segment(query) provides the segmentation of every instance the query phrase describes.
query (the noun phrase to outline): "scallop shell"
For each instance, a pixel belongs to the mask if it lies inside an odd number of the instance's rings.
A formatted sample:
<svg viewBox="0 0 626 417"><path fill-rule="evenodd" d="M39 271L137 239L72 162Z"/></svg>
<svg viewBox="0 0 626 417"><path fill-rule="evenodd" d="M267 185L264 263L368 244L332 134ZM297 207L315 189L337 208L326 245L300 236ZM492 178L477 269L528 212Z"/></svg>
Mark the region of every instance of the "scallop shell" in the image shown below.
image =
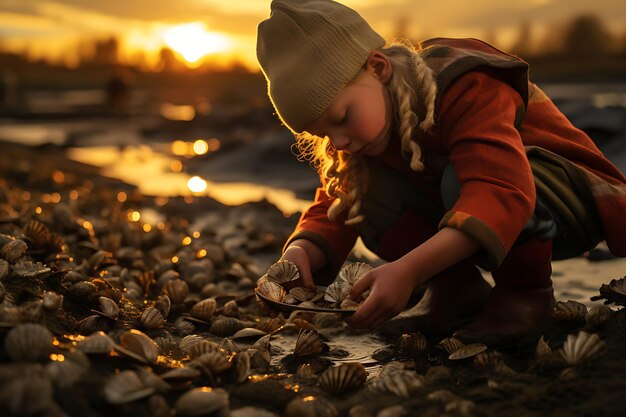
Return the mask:
<svg viewBox="0 0 626 417"><path fill-rule="evenodd" d="M598 300L604 298L605 300L605 304L615 303L616 305L626 306L626 277L623 278L611 280L609 284L603 284L599 290L600 294L601 295L597 296L591 297L591 300Z"/></svg>
<svg viewBox="0 0 626 417"><path fill-rule="evenodd" d="M273 264L268 270L266 274L268 280L275 283L279 284L288 282L293 281L299 278L300 276L297 266L293 262L286 260L282 260Z"/></svg>
<svg viewBox="0 0 626 417"><path fill-rule="evenodd" d="M583 321L587 313L587 307L583 304L576 301L570 300L566 302L557 302L554 308L553 312L553 316L557 319L562 320L577 321Z"/></svg>
<svg viewBox="0 0 626 417"><path fill-rule="evenodd" d="M169 382L175 382L190 381L200 376L201 372L197 369L193 367L187 366L186 367L171 369L173 370L168 371L161 375L162 379Z"/></svg>
<svg viewBox="0 0 626 417"><path fill-rule="evenodd" d="M250 374L251 364L250 358L247 352L240 352L234 354L231 359L231 366L234 371L234 379L236 383L241 383L245 382Z"/></svg>
<svg viewBox="0 0 626 417"><path fill-rule="evenodd" d="M563 358L568 364L573 366L579 364L584 360L595 355L602 350L605 345L605 342L599 338L597 334L581 331L575 335L569 334L562 349L559 352Z"/></svg>
<svg viewBox="0 0 626 417"><path fill-rule="evenodd" d="M194 344L190 346L187 352L191 358L195 358L200 356L204 354L220 350L219 345L216 343L205 339Z"/></svg>
<svg viewBox="0 0 626 417"><path fill-rule="evenodd" d="M180 340L178 345L181 350L186 353L189 353L190 348L195 344L204 341L205 339L201 336L195 334L191 334L184 337Z"/></svg>
<svg viewBox="0 0 626 417"><path fill-rule="evenodd" d="M345 310L357 310L360 305L360 303L351 299L352 298L345 298L341 303L339 307L340 309Z"/></svg>
<svg viewBox="0 0 626 417"><path fill-rule="evenodd" d="M223 389L206 387L199 387L188 391L179 397L175 404L176 415L189 416L211 415L216 414L221 410L227 410L229 407L229 399L228 392Z"/></svg>
<svg viewBox="0 0 626 417"><path fill-rule="evenodd" d="M289 295L296 299L297 301L301 302L311 300L317 293L317 292L305 287L294 287L289 291Z"/></svg>
<svg viewBox="0 0 626 417"><path fill-rule="evenodd" d="M459 360L468 358L476 355L487 350L487 345L480 343L474 343L472 344L466 345L455 351L449 355L449 360Z"/></svg>
<svg viewBox="0 0 626 417"><path fill-rule="evenodd" d="M195 330L195 325L189 321L184 318L186 317L180 317L178 318L177 318L174 324L179 334L184 336L193 333Z"/></svg>
<svg viewBox="0 0 626 417"><path fill-rule="evenodd" d="M155 303L154 307L158 309L161 313L164 318L167 318L170 312L171 308L171 301L168 295L160 295L157 299Z"/></svg>
<svg viewBox="0 0 626 417"><path fill-rule="evenodd" d="M375 378L369 386L374 392L388 392L400 397L408 399L414 396L424 385L424 378L413 371L397 370L395 371L389 372L377 378Z"/></svg>
<svg viewBox="0 0 626 417"><path fill-rule="evenodd" d="M168 296L172 304L182 304L189 293L189 289L188 284L184 281L180 279L174 279L167 282L163 285L162 293Z"/></svg>
<svg viewBox="0 0 626 417"><path fill-rule="evenodd" d="M325 300L336 304L340 304L344 299L348 298L352 287L346 282L337 280L328 286L325 292L324 298Z"/></svg>
<svg viewBox="0 0 626 417"><path fill-rule="evenodd" d="M130 331L125 333L120 336L120 346L115 347L116 350L143 363L155 363L158 355L159 349L157 344L153 340L143 333L135 329L131 329Z"/></svg>
<svg viewBox="0 0 626 417"><path fill-rule="evenodd" d="M217 305L215 298L207 298L195 304L191 309L191 315L196 318L207 321L211 320L215 312Z"/></svg>
<svg viewBox="0 0 626 417"><path fill-rule="evenodd" d="M338 275L338 279L344 281L352 286L365 274L373 269L370 265L360 262L355 262L344 267L339 271Z"/></svg>
<svg viewBox="0 0 626 417"><path fill-rule="evenodd" d="M228 338L224 338L219 344L219 348L230 354L231 353L237 353L242 351L239 347L232 339Z"/></svg>
<svg viewBox="0 0 626 417"><path fill-rule="evenodd" d="M324 352L328 348L326 344L322 339L319 334L316 330L301 330L298 335L294 351L294 355L302 357L303 356L315 355Z"/></svg>
<svg viewBox="0 0 626 417"><path fill-rule="evenodd" d="M214 321L212 323L209 331L214 334L220 336L224 337L233 335L244 327L242 322L235 318L222 316Z"/></svg>
<svg viewBox="0 0 626 417"><path fill-rule="evenodd" d="M175 338L168 332L163 332L163 336L159 336L154 338L155 343L159 346L160 351L168 354L172 352L176 348L178 344Z"/></svg>
<svg viewBox="0 0 626 417"><path fill-rule="evenodd" d="M338 366L329 368L320 375L319 382L321 388L330 393L339 395L360 387L365 383L367 376L367 372L362 364L358 363L344 363Z"/></svg>
<svg viewBox="0 0 626 417"><path fill-rule="evenodd" d="M99 331L104 331L109 328L109 324L106 319L98 315L94 314L87 317L78 322L77 325L78 329L81 334L90 334Z"/></svg>
<svg viewBox="0 0 626 417"><path fill-rule="evenodd" d="M259 293L267 298L276 302L282 303L286 299L287 293L282 286L271 281L263 281L255 287Z"/></svg>
<svg viewBox="0 0 626 417"><path fill-rule="evenodd" d="M0 256L4 259L13 264L25 254L29 246L23 240L17 239L9 242L4 245L0 251Z"/></svg>
<svg viewBox="0 0 626 417"><path fill-rule="evenodd" d="M298 367L295 374L296 378L302 379L304 380L308 380L316 378L316 376L315 372L313 368L310 363L306 363L298 366Z"/></svg>
<svg viewBox="0 0 626 417"><path fill-rule="evenodd" d="M300 301L288 293L287 294L282 302L286 304L290 304L294 305L300 303Z"/></svg>
<svg viewBox="0 0 626 417"><path fill-rule="evenodd" d="M603 305L599 306L595 306L590 309L585 317L585 321L589 324L596 327L600 326L604 324L612 317L613 311L610 307Z"/></svg>
<svg viewBox="0 0 626 417"><path fill-rule="evenodd" d="M46 357L52 344L52 333L43 325L32 323L25 323L17 326L10 330L5 339L4 343L6 352L9 357L16 361L34 361Z"/></svg>
<svg viewBox="0 0 626 417"><path fill-rule="evenodd" d="M104 388L105 397L109 403L116 405L129 403L149 396L156 392L155 388L151 387L146 387L135 371L125 370L109 379Z"/></svg>
<svg viewBox="0 0 626 417"><path fill-rule="evenodd" d="M88 336L82 340L79 341L77 347L79 350L85 353L96 354L107 354L113 351L115 343L105 332L99 331Z"/></svg>
<svg viewBox="0 0 626 417"><path fill-rule="evenodd" d="M515 372L512 369L508 367L504 361L502 354L500 352L492 350L479 353L478 355L474 356L473 363L475 367L486 369L490 369L498 373L505 374L511 374Z"/></svg>
<svg viewBox="0 0 626 417"><path fill-rule="evenodd" d="M105 316L113 319L117 319L119 315L119 308L116 302L110 298L104 297L99 297L100 310L99 315L100 313Z"/></svg>
<svg viewBox="0 0 626 417"><path fill-rule="evenodd" d="M195 358L190 362L188 366L195 367L199 367L201 370L203 366L210 371L212 375L218 375L228 369L231 365L228 358L224 352L220 350L215 350L201 355Z"/></svg>
<svg viewBox="0 0 626 417"><path fill-rule="evenodd" d="M422 333L418 332L407 334L402 334L398 340L397 345L400 351L408 353L413 352L422 352L427 349L428 345L426 338Z"/></svg>
<svg viewBox="0 0 626 417"><path fill-rule="evenodd" d="M221 310L221 313L226 316L234 317L238 317L239 313L239 308L236 301L235 300L231 300L224 304L224 305Z"/></svg>
<svg viewBox="0 0 626 417"><path fill-rule="evenodd" d="M535 356L538 357L551 354L552 350L542 335L538 342L535 351Z"/></svg>
<svg viewBox="0 0 626 417"><path fill-rule="evenodd" d="M144 311L141 317L141 321L144 326L149 329L160 327L165 321L165 319L158 309L151 307L147 307Z"/></svg>
<svg viewBox="0 0 626 417"><path fill-rule="evenodd" d="M449 353L453 353L462 348L462 347L466 345L458 339L454 337L450 337L450 338L443 339L439 344L445 351Z"/></svg>

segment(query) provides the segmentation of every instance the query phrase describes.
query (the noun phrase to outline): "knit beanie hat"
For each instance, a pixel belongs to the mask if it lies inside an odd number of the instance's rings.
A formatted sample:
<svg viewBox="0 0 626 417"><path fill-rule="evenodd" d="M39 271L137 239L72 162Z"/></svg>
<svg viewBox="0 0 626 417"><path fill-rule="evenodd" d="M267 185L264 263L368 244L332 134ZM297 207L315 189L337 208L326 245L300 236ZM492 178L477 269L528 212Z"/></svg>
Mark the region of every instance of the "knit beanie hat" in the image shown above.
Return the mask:
<svg viewBox="0 0 626 417"><path fill-rule="evenodd" d="M307 124L318 118L334 100L339 92L360 70L370 52L383 47L385 42L356 11L331 0L272 0L270 17L259 24L257 36L257 57L268 83L268 94L282 122L295 133L301 133Z"/></svg>

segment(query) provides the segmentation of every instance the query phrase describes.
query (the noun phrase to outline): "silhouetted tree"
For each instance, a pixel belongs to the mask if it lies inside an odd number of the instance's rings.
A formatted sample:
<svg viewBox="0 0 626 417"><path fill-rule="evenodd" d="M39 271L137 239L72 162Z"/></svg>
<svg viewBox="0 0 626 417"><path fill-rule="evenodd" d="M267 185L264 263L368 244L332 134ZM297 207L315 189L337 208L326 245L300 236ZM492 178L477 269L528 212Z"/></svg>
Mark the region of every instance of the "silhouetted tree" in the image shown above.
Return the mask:
<svg viewBox="0 0 626 417"><path fill-rule="evenodd" d="M583 57L588 57L594 55L604 55L609 54L612 50L614 40L611 34L606 28L601 19L594 15L582 15L575 18L569 26L564 35L564 39L563 52L570 56Z"/></svg>

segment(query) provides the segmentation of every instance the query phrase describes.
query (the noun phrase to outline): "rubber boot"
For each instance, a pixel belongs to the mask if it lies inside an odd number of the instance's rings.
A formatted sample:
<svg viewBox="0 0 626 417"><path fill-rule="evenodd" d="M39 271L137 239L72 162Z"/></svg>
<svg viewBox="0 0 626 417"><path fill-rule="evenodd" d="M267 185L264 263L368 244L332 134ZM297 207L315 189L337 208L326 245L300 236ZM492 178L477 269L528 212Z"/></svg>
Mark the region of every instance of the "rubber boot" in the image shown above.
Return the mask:
<svg viewBox="0 0 626 417"><path fill-rule="evenodd" d="M455 337L466 343L482 342L490 346L504 346L514 344L531 329L539 324L550 315L555 303L551 278L552 240L543 240L532 239L512 248L498 269L491 273L496 284L489 295L484 309L473 322L454 333Z"/></svg>
<svg viewBox="0 0 626 417"><path fill-rule="evenodd" d="M397 337L404 333L408 333L418 331L428 335L437 334L447 334L472 320L483 308L492 287L483 279L479 270L471 262L463 261L456 265L434 276L427 282L425 292L418 303L386 323L379 329L378 333L386 337Z"/></svg>

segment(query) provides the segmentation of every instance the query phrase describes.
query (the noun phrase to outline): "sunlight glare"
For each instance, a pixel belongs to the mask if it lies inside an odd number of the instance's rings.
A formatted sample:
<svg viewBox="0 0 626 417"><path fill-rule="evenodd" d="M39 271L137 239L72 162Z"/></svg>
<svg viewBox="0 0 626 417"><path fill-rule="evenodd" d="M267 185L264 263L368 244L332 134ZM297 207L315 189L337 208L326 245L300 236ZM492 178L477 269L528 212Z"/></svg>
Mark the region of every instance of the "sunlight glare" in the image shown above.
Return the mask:
<svg viewBox="0 0 626 417"><path fill-rule="evenodd" d="M163 36L165 43L170 47L177 52L189 63L196 63L207 54L224 51L230 48L230 40L225 36L221 34L213 32L208 32L204 23L197 22L174 26L165 32Z"/></svg>

